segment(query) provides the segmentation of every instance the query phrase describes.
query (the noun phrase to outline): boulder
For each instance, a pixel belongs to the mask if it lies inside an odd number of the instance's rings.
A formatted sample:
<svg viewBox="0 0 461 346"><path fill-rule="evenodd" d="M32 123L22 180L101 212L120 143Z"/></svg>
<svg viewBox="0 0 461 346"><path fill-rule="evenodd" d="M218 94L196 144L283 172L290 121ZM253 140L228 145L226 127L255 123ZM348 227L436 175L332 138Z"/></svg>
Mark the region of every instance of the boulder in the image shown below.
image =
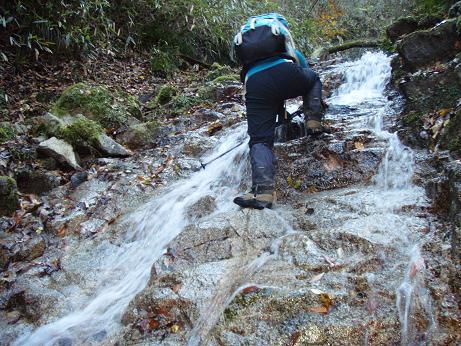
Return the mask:
<svg viewBox="0 0 461 346"><path fill-rule="evenodd" d="M418 21L413 17L404 17L399 19L395 22L390 25L386 30L387 35L392 42L396 41L401 37L417 30L418 28Z"/></svg>
<svg viewBox="0 0 461 346"><path fill-rule="evenodd" d="M97 138L95 142L97 149L103 154L113 157L127 157L133 154L125 148L110 137L105 134L100 134Z"/></svg>
<svg viewBox="0 0 461 346"><path fill-rule="evenodd" d="M52 107L52 113L60 117L68 115L82 114L89 119L95 121L106 129L115 129L124 128L127 122L130 117L141 118L141 113L138 100L132 96L122 92L112 92L104 86L79 83L66 88Z"/></svg>
<svg viewBox="0 0 461 346"><path fill-rule="evenodd" d="M86 172L75 172L71 177L71 186L74 188L78 187L80 185L88 179L88 173Z"/></svg>
<svg viewBox="0 0 461 346"><path fill-rule="evenodd" d="M444 66L438 71L421 71L412 75L409 75L400 81L399 87L407 100L406 111L415 111L421 114L436 111L442 108L452 108L460 97L461 79L461 64L457 65L453 63Z"/></svg>
<svg viewBox="0 0 461 346"><path fill-rule="evenodd" d="M439 25L429 30L423 30L414 32L404 37L397 45L397 50L403 61L403 66L406 70L413 71L420 67L425 66L440 61L447 61L453 58L461 49L461 36L458 31L457 22L457 18L447 20Z"/></svg>
<svg viewBox="0 0 461 346"><path fill-rule="evenodd" d="M74 151L71 145L64 141L56 138L57 137L53 137L49 139L40 143L37 149L38 152L44 155L51 157L55 159L60 163L68 166L72 168L77 170L82 169L78 162L78 157Z"/></svg>
<svg viewBox="0 0 461 346"><path fill-rule="evenodd" d="M0 176L0 216L9 216L14 213L18 206L19 206L19 202L17 192L17 186L15 180L7 176Z"/></svg>
<svg viewBox="0 0 461 346"><path fill-rule="evenodd" d="M36 169L34 170L25 168L27 169L21 169L17 174L16 179L18 188L22 193L35 194L39 194L47 192L60 185L60 178L57 176L51 173L41 169Z"/></svg>
<svg viewBox="0 0 461 346"><path fill-rule="evenodd" d="M160 133L158 123L154 121L145 123L132 125L125 131L117 136L117 140L127 146L131 149L147 147L153 145L158 137Z"/></svg>

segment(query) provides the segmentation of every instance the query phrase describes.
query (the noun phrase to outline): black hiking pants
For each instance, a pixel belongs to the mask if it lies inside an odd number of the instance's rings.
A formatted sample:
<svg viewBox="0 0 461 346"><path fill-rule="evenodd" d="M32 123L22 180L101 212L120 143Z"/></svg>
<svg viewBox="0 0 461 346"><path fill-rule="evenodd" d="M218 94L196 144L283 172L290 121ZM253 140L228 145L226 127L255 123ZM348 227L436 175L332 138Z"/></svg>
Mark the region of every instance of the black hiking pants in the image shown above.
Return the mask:
<svg viewBox="0 0 461 346"><path fill-rule="evenodd" d="M250 139L250 153L252 172L252 191L273 190L275 182L275 158L273 150L277 114L284 117L283 104L284 100L303 96L304 111L309 113L309 119L322 120L321 104L322 84L317 74L309 68L303 68L294 63L286 62L252 75L246 83L246 105L248 128Z"/></svg>

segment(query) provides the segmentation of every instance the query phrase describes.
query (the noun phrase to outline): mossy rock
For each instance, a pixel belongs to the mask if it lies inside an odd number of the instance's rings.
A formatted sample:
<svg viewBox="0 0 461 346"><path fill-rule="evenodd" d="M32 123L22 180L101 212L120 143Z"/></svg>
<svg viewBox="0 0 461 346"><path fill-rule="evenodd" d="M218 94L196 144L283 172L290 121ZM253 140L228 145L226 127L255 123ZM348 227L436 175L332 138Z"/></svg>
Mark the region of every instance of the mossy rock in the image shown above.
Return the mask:
<svg viewBox="0 0 461 346"><path fill-rule="evenodd" d="M116 137L118 141L119 141L131 149L141 148L150 146L155 143L156 138L160 132L160 124L156 121L152 121L144 123L130 126L125 132Z"/></svg>
<svg viewBox="0 0 461 346"><path fill-rule="evenodd" d="M0 144L1 144L10 140L14 139L16 134L15 133L14 129L11 124L7 122L2 122L4 123L0 123Z"/></svg>
<svg viewBox="0 0 461 346"><path fill-rule="evenodd" d="M213 83L217 83L231 81L235 81L239 82L240 80L240 79L239 75L235 74L230 74L226 75L220 76L216 78L211 82Z"/></svg>
<svg viewBox="0 0 461 346"><path fill-rule="evenodd" d="M217 88L215 83L209 82L199 88L198 93L198 97L202 100L210 101L211 102L215 102L217 99Z"/></svg>
<svg viewBox="0 0 461 346"><path fill-rule="evenodd" d="M181 94L174 97L171 102L170 105L171 114L177 115L179 114L183 114L189 112L191 108L201 103L202 99L201 98L194 95L189 95Z"/></svg>
<svg viewBox="0 0 461 346"><path fill-rule="evenodd" d="M139 118L141 114L138 101L134 97L122 92L111 93L106 87L90 85L83 83L78 83L66 89L54 104L51 110L52 113L58 116L82 114L88 118L95 121L107 129L117 129L125 125L129 117L134 117Z"/></svg>
<svg viewBox="0 0 461 346"><path fill-rule="evenodd" d="M0 216L11 216L17 208L19 206L19 202L17 192L17 186L15 180L7 176L0 176Z"/></svg>
<svg viewBox="0 0 461 346"><path fill-rule="evenodd" d="M207 74L206 78L208 81L212 81L222 76L234 74L234 70L229 66L226 65L222 66L216 63L212 63L214 64L211 67L211 71Z"/></svg>
<svg viewBox="0 0 461 346"><path fill-rule="evenodd" d="M92 120L86 118L80 115L75 121L70 124L66 126L61 126L58 131L57 137L64 140L69 143L75 148L89 146L87 145L93 146L96 142L97 138L103 133L103 130L99 124Z"/></svg>
<svg viewBox="0 0 461 346"><path fill-rule="evenodd" d="M166 84L161 87L158 92L154 100L154 104L152 105L164 105L172 100L173 97L177 95L178 90L177 90L176 86L170 84Z"/></svg>
<svg viewBox="0 0 461 346"><path fill-rule="evenodd" d="M150 68L153 74L164 77L171 77L174 73L174 72L178 70L179 64L178 58L175 55L175 51L162 50L155 48L150 51Z"/></svg>

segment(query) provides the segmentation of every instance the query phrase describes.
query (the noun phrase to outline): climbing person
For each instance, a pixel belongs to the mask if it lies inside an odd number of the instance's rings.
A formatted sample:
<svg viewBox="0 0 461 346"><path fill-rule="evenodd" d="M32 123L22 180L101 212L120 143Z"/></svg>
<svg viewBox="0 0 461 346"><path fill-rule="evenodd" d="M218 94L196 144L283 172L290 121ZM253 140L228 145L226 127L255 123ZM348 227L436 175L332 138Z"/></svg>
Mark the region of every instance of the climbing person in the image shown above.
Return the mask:
<svg viewBox="0 0 461 346"><path fill-rule="evenodd" d="M303 96L303 102L306 132L312 135L320 135L324 130L321 122L323 116L321 100L322 84L317 74L309 68L305 58L295 47L288 28L288 22L282 15L275 13L271 13L252 17L251 16L234 39L233 50L239 63L243 65L240 77L246 88L245 100L247 117L252 175L252 184L251 191L234 199L234 203L244 208L253 208L258 209L271 208L275 200L274 186L275 182L275 158L273 151L276 122L277 116L285 117L284 101L299 96Z"/></svg>

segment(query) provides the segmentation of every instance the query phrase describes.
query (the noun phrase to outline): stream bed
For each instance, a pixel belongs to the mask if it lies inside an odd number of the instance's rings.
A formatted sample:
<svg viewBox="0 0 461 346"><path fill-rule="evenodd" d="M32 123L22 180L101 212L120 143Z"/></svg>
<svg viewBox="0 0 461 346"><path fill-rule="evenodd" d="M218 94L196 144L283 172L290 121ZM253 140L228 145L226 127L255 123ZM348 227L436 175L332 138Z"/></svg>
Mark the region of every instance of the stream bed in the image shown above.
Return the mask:
<svg viewBox="0 0 461 346"><path fill-rule="evenodd" d="M13 345L359 345L455 345L459 340L459 311L448 284L445 262L450 249L437 219L432 213L423 188L414 183L425 155L405 147L391 130L402 101L388 86L390 75L390 58L381 52L366 52L360 59L325 66L322 76L341 75L341 83L328 100L330 106L326 117L333 131L316 140L306 137L275 145L279 160L278 203L273 210L242 210L232 203L233 197L246 190L249 182L248 148L244 144L206 167L157 191L137 208L96 236L69 246L61 260L63 270L45 278L28 278L27 284L51 301L37 324L6 326L5 333L18 336ZM246 139L246 123L235 124L217 137L199 139L214 147L201 159L205 162Z"/></svg>

